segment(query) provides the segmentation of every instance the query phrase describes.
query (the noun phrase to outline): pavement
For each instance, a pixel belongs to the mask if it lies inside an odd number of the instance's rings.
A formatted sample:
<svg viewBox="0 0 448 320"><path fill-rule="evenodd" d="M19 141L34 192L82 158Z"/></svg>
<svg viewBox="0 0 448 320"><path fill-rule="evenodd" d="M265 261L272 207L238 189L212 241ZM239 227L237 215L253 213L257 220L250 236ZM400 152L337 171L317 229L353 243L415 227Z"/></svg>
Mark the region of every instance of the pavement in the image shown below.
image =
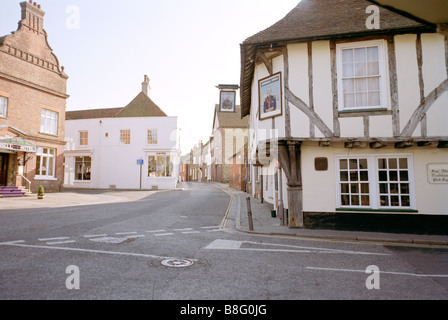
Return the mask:
<svg viewBox="0 0 448 320"><path fill-rule="evenodd" d="M248 194L232 188L225 184L212 183L217 187L228 194L231 201L226 216L223 220L222 227L228 229L230 228L242 233L277 237L290 237L306 239L322 239L345 241L372 242L397 245L430 246L448 248L448 235L433 235L353 231L298 228L291 228L282 224L280 217L272 217L273 205L250 197L251 219L249 219L247 202ZM137 201L164 190L154 191L139 191L89 190L90 191L65 191L58 193L46 193L44 199L39 200L35 194L26 197L16 198L6 198L0 199L0 210L28 209L37 208L51 208L101 204ZM176 191L183 191L181 185ZM252 231L250 226L252 223Z"/></svg>

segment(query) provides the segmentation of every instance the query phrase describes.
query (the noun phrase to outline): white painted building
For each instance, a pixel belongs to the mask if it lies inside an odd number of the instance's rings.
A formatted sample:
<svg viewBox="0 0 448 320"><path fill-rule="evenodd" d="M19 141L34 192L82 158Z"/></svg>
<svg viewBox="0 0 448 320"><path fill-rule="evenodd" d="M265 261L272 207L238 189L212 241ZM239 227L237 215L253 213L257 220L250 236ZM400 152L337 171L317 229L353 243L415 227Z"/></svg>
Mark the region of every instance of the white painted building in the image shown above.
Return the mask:
<svg viewBox="0 0 448 320"><path fill-rule="evenodd" d="M448 125L448 41L446 36L437 33L435 29L383 8L371 7L372 3L364 0L302 0L286 17L267 29L247 39L241 46L242 63L241 82L242 116L250 115L249 158L252 164L249 192L254 196L261 193L261 199L278 205L275 199L280 194L284 206L289 212L288 224L292 227L303 227L304 214L327 213L379 214L448 215ZM268 87L272 87L274 99L266 99ZM271 154L266 154L266 143L273 148ZM269 142L269 135L274 130L276 138ZM265 100L270 105L273 109L265 109ZM279 163L281 168L279 177L276 168Z"/></svg>
<svg viewBox="0 0 448 320"><path fill-rule="evenodd" d="M145 76L141 93L127 106L123 108L84 110L67 112L66 119L66 139L64 188L104 189L175 189L178 181L179 173L178 122L176 117L167 116L149 97L149 78Z"/></svg>

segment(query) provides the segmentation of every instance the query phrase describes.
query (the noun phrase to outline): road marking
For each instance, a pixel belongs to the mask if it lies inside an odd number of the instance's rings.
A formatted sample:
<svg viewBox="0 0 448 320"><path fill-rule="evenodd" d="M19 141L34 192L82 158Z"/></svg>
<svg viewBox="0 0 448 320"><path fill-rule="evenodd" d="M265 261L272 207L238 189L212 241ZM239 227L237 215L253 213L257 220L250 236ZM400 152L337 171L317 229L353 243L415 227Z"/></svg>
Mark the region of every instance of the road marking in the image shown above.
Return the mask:
<svg viewBox="0 0 448 320"><path fill-rule="evenodd" d="M182 234L196 234L201 232L199 231L186 231L182 232Z"/></svg>
<svg viewBox="0 0 448 320"><path fill-rule="evenodd" d="M194 230L191 228L185 228L181 229L172 229L175 231L183 231Z"/></svg>
<svg viewBox="0 0 448 320"><path fill-rule="evenodd" d="M440 275L416 274L412 273L394 272L380 271L380 274L384 274L401 275L417 277L431 277L448 278L448 275L438 274ZM366 273L366 270L362 270L344 269L328 268L310 267L306 267L306 269L322 271L332 271L345 272Z"/></svg>
<svg viewBox="0 0 448 320"><path fill-rule="evenodd" d="M114 234L118 235L128 235L137 234L137 232L119 232Z"/></svg>
<svg viewBox="0 0 448 320"><path fill-rule="evenodd" d="M164 233L160 234L155 234L155 236L165 236L172 235L175 233Z"/></svg>
<svg viewBox="0 0 448 320"><path fill-rule="evenodd" d="M57 245L62 244L73 243L77 242L74 240L70 240L66 241L60 241L50 242L46 242L47 245Z"/></svg>
<svg viewBox="0 0 448 320"><path fill-rule="evenodd" d="M355 251L342 250L336 249L332 249L313 247L309 247L289 245L268 243L255 242L247 241L237 241L231 240L217 239L208 245L205 249L222 250L232 250L253 251L276 252L282 252L305 253L323 253L344 254L367 255L375 255L388 256L391 254L378 253ZM263 246L275 246L289 248L287 249L255 248L244 248L240 247L244 244Z"/></svg>
<svg viewBox="0 0 448 320"><path fill-rule="evenodd" d="M24 243L26 241L22 240L15 240L17 241L12 241L0 243L0 245L11 245L20 243Z"/></svg>
<svg viewBox="0 0 448 320"><path fill-rule="evenodd" d="M56 237L54 238L42 238L37 240L42 241L48 241L63 240L67 240L71 238L67 237Z"/></svg>
<svg viewBox="0 0 448 320"><path fill-rule="evenodd" d="M19 241L0 243L0 245L20 247L30 248L47 249L53 250L72 251L88 253L94 253L114 255L128 256L149 258L156 259L183 259L185 258L169 257L147 254L133 253L119 252L111 251L95 250L75 248L65 247L37 246L39 245L27 245L18 243ZM196 259L188 259L186 260L195 261L199 261Z"/></svg>
<svg viewBox="0 0 448 320"><path fill-rule="evenodd" d="M101 234L97 235L84 235L85 238L90 238L101 237L105 237L109 235L106 234Z"/></svg>
<svg viewBox="0 0 448 320"><path fill-rule="evenodd" d="M167 230L154 230L150 231L145 231L148 233L155 233L164 232Z"/></svg>
<svg viewBox="0 0 448 320"><path fill-rule="evenodd" d="M201 227L199 228L206 229L216 229L220 227L221 226L203 226L205 227Z"/></svg>
<svg viewBox="0 0 448 320"><path fill-rule="evenodd" d="M222 229L215 229L211 230L207 230L207 232L220 232L224 230Z"/></svg>

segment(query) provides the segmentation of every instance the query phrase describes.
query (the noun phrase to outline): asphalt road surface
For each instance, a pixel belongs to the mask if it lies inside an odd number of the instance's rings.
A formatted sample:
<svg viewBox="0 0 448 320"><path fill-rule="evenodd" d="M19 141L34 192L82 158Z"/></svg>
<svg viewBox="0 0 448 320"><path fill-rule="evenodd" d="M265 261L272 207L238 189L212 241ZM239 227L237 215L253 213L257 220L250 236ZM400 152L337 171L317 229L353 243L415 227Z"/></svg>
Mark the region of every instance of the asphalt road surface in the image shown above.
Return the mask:
<svg viewBox="0 0 448 320"><path fill-rule="evenodd" d="M285 237L274 237L251 235L237 232L230 227L222 228L223 219L229 207L229 196L212 184L190 184L187 190L156 193L139 201L60 208L12 210L0 210L0 300L166 300L199 301L212 300L228 301L249 300L261 302L271 300L446 300L448 296L448 250L441 248L398 246L315 239L303 240ZM196 312L186 308L175 312ZM229 227L235 217L229 216Z"/></svg>

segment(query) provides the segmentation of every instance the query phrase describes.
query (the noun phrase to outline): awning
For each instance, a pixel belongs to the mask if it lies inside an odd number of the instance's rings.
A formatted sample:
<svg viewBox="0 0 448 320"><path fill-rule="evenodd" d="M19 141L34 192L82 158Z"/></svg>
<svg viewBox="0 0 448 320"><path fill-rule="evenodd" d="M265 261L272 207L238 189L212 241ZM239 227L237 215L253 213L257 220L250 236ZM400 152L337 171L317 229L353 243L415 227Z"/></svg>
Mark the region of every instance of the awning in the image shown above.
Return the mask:
<svg viewBox="0 0 448 320"><path fill-rule="evenodd" d="M16 151L17 152L37 153L37 146L34 144L22 138L14 137L16 138L8 138L0 140L0 149Z"/></svg>

